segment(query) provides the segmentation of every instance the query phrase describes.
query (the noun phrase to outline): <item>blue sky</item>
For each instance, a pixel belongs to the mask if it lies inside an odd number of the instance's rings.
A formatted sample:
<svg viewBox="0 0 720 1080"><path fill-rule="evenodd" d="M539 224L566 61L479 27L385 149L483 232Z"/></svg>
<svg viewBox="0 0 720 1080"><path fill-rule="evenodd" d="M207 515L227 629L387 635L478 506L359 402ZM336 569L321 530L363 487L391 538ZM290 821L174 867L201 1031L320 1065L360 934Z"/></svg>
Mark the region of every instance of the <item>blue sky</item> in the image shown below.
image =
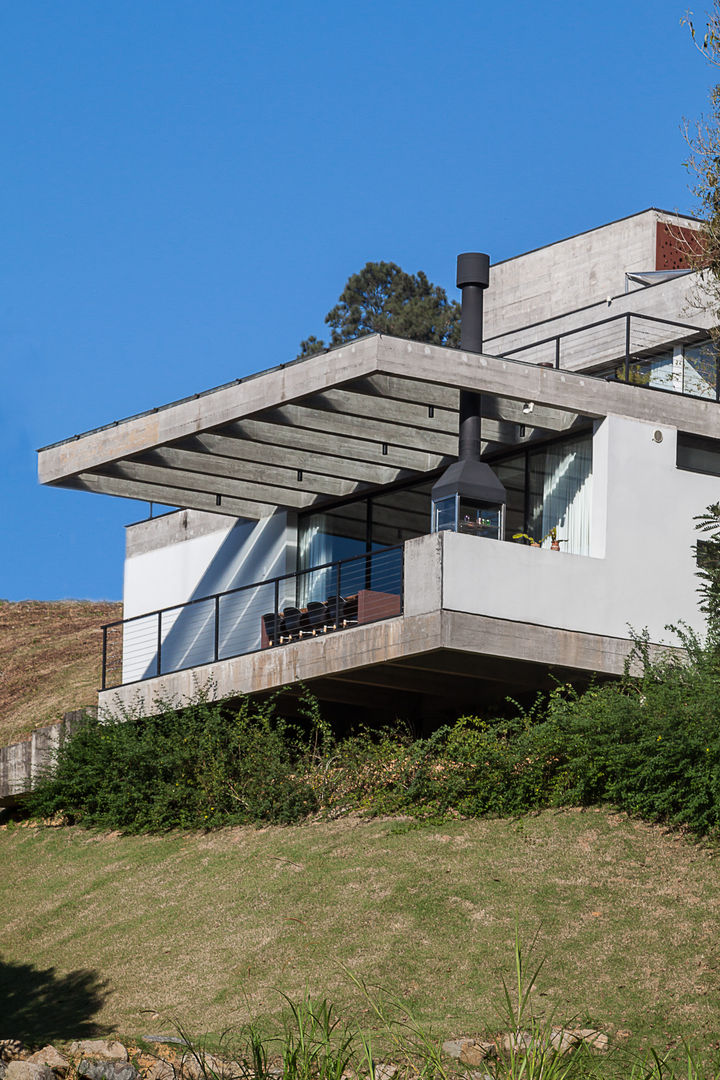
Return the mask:
<svg viewBox="0 0 720 1080"><path fill-rule="evenodd" d="M147 515L147 504L37 486L36 447L292 358L302 337L317 333L349 275L370 260L389 259L454 291L455 256L460 250L487 250L495 261L650 206L692 211L681 122L702 112L711 76L680 23L685 7L663 0L497 4L478 0L306 4L274 0L255 6L239 0L123 0L119 3L22 0L0 10L2 241L0 312L2 527L0 531L0 599L121 598L124 525Z"/></svg>

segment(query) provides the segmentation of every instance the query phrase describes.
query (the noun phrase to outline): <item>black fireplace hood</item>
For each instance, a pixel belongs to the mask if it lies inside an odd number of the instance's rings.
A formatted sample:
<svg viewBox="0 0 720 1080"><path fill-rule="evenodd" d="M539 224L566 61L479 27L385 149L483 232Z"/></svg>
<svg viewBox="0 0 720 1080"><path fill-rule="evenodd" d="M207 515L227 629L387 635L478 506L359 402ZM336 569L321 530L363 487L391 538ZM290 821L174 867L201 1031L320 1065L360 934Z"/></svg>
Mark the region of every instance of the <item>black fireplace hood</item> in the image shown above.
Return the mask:
<svg viewBox="0 0 720 1080"><path fill-rule="evenodd" d="M469 458L465 458L452 463L432 487L431 497L433 502L457 494L462 498L494 504L505 504L507 500L506 490L496 475L487 463Z"/></svg>
<svg viewBox="0 0 720 1080"><path fill-rule="evenodd" d="M431 496L433 502L457 494L464 498L504 506L507 501L506 490L489 465L481 461L481 394L470 391L461 391L459 399L459 428L458 461L454 462L434 484ZM457 259L457 285L462 291L461 332L460 348L469 352L482 353L483 335L483 294L489 283L489 255L480 253L463 253Z"/></svg>

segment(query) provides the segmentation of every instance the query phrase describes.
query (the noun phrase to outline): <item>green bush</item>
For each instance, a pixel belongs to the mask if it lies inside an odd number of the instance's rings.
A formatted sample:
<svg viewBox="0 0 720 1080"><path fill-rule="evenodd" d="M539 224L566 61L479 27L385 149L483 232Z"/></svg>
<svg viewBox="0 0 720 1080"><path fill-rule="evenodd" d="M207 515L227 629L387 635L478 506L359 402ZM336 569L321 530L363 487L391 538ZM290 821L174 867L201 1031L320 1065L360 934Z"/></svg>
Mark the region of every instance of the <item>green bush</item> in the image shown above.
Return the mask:
<svg viewBox="0 0 720 1080"><path fill-rule="evenodd" d="M245 697L234 710L200 695L197 701L179 710L167 701L157 700L155 714L147 718L127 710L116 716L88 720L62 747L53 766L29 798L29 812L43 817L62 812L72 821L133 832L251 822L284 823L300 819L317 808L317 800L309 779L311 757L322 749L324 731L312 701L307 705L304 725L291 725L276 714L275 702L261 703Z"/></svg>
<svg viewBox="0 0 720 1080"><path fill-rule="evenodd" d="M644 674L580 692L564 686L508 719L462 718L424 738L413 738L405 728L363 729L339 741L335 741L309 694L301 701L301 721L292 724L279 715L275 700L261 704L248 697L232 708L202 698L180 710L160 701L152 718L125 713L108 721L88 721L66 742L53 769L38 786L30 801L31 812L45 817L58 812L87 825L138 831L248 823L288 824L318 813L334 816L354 811L378 814L405 814L427 819L448 816L511 816L548 806L610 804L646 819L689 828L699 834L720 835L720 655L712 643L704 647L690 634L683 635L688 662L651 662L646 641L636 643Z"/></svg>

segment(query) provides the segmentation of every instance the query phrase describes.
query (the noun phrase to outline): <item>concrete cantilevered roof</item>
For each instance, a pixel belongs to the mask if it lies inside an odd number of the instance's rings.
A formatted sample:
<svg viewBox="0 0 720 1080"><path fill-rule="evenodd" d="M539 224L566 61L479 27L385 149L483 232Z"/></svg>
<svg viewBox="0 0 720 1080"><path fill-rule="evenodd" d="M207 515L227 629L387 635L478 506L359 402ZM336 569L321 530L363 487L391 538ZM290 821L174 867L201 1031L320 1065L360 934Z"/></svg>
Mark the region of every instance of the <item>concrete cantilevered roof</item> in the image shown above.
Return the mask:
<svg viewBox="0 0 720 1080"><path fill-rule="evenodd" d="M579 417L600 418L611 413L716 437L720 434L718 404L606 381L581 374L374 334L318 355L281 366L40 449L39 476L41 483L250 518L265 517L279 507L300 510L443 467L456 457L459 389L482 392L486 449L518 444L518 424L535 431L567 431Z"/></svg>

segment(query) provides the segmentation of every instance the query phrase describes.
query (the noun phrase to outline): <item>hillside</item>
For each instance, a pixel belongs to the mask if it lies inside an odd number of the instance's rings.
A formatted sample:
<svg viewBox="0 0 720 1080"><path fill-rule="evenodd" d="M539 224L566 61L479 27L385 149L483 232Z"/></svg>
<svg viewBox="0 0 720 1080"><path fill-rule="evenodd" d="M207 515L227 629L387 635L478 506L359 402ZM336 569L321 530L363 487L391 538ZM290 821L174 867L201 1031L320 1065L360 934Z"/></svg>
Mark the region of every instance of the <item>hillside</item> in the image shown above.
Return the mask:
<svg viewBox="0 0 720 1080"><path fill-rule="evenodd" d="M389 992L441 1038L502 1030L497 1012L504 977L512 981L514 926L527 947L537 932L536 960L546 957L532 1001L538 1015L598 1026L629 1052L675 1047L682 1036L707 1052L716 1045L720 1028L718 863L712 851L655 827L603 810L547 812L514 820L451 821L418 829L402 819L346 819L280 828L235 827L215 831L132 837L73 828L0 826L0 957L0 1000L17 1001L17 1012L3 1017L7 1033L41 1042L86 1031L115 1031L126 1037L173 1032L177 1022L196 1035L217 1033L255 1017L269 1024L282 1010L281 990L297 1001L305 991L330 997L344 1016L372 1029L378 1025L347 971Z"/></svg>
<svg viewBox="0 0 720 1080"><path fill-rule="evenodd" d="M65 711L95 704L99 685L102 649L102 625L122 617L122 605L118 603L81 601L42 602L38 601L0 602L0 746L25 738L34 728L59 720Z"/></svg>

